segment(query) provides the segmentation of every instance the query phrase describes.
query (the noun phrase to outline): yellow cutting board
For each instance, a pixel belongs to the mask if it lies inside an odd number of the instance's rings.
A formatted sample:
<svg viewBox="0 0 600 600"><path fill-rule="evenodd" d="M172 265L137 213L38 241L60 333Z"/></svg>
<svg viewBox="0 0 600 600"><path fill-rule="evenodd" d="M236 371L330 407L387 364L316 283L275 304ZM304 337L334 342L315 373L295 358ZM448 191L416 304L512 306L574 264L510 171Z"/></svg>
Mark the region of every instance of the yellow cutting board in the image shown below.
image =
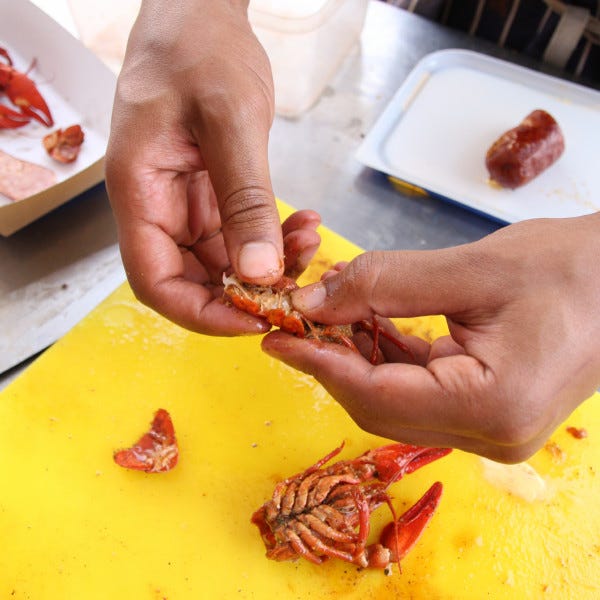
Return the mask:
<svg viewBox="0 0 600 600"><path fill-rule="evenodd" d="M267 560L257 528L249 522L252 512L268 499L276 481L302 470L345 440L344 459L386 442L361 431L318 383L261 353L259 338L212 338L190 333L170 323L137 302L125 284L47 352L0 395L0 600L127 599L143 600L380 598L447 599L491 598L590 599L600 597L600 477L600 396L593 396L570 417L567 424L588 429L588 438L575 440L561 425L545 448L529 461L529 466L503 467L491 477L494 468L477 457L457 451L409 476L390 488L399 511L413 502L437 479L445 485L441 506L416 547L391 576L331 560L320 567L307 562L279 563ZM180 447L180 463L170 473L150 474L125 470L113 464L112 451L136 442L159 406L171 411ZM360 249L322 228L323 246L304 281L315 279L328 264L355 256ZM401 321L401 327L430 338L444 333L444 321L438 317ZM372 521L375 534L389 518L386 506L379 508Z"/></svg>

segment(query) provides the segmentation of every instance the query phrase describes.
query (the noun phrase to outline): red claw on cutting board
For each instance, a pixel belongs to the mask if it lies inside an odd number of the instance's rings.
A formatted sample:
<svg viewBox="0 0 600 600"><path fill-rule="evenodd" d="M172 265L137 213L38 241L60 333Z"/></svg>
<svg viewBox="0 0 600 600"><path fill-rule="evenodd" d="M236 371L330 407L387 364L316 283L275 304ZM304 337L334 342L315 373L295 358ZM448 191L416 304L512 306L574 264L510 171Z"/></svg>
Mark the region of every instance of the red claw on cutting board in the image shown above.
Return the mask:
<svg viewBox="0 0 600 600"><path fill-rule="evenodd" d="M141 437L135 445L127 449L120 450L115 452L113 458L118 465L129 469L139 470L152 473L170 471L178 462L178 448L175 436L174 427L169 413L164 409L159 409L155 414L150 430Z"/></svg>

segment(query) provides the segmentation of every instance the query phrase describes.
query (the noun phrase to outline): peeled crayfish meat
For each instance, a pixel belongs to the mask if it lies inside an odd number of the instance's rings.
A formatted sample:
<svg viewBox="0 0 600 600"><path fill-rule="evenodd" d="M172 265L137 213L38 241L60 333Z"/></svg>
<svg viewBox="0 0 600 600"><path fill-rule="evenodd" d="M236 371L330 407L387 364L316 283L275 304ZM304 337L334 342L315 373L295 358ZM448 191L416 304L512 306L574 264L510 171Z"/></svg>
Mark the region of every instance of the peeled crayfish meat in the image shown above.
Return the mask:
<svg viewBox="0 0 600 600"><path fill-rule="evenodd" d="M378 341L380 336L389 340L409 356L414 361L413 352L396 337L380 327L376 316L370 321L363 320L352 325L328 325L312 322L292 306L291 292L298 288L296 281L284 275L274 286L260 286L242 282L235 274L223 276L224 295L235 307L252 315L264 318L271 324L298 337L336 343L358 351L351 337L356 329L371 332L373 339L373 347L370 358L371 363L376 364L378 357Z"/></svg>
<svg viewBox="0 0 600 600"><path fill-rule="evenodd" d="M80 125L73 125L63 129L59 129L47 135L43 139L43 145L49 155L54 159L62 163L70 163L75 161L78 156L81 146L84 140L84 133Z"/></svg>
<svg viewBox="0 0 600 600"><path fill-rule="evenodd" d="M135 445L129 448L116 451L113 456L115 463L125 468L154 473L168 471L175 467L178 461L178 448L172 420L168 412L164 409L158 409L155 414L150 430L141 436Z"/></svg>
<svg viewBox="0 0 600 600"><path fill-rule="evenodd" d="M251 522L257 525L267 550L266 557L279 561L295 560L302 557L318 565L332 557L354 564L362 568L381 568L389 572L392 563L399 563L417 541L436 510L442 494L442 484L437 482L405 513L397 517L387 490L390 485L423 466L448 454L451 449L422 447L397 443L368 451L354 459L324 465L342 451L343 444L302 472L278 483L271 498L252 515ZM394 520L385 526L377 542L368 544L371 513L385 502L389 506Z"/></svg>
<svg viewBox="0 0 600 600"><path fill-rule="evenodd" d="M28 124L32 118L49 127L54 123L49 107L33 81L28 75L14 68L12 59L6 49L0 47L0 93L4 93L18 110L9 107L5 105L0 105L0 128L17 128Z"/></svg>

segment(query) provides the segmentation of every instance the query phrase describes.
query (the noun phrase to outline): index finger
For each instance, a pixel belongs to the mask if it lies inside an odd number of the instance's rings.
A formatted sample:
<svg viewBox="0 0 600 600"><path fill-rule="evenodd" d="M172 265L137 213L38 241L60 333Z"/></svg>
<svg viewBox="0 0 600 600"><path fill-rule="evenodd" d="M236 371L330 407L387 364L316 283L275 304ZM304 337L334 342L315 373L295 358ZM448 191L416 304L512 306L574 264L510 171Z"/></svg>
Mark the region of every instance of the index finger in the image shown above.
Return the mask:
<svg viewBox="0 0 600 600"><path fill-rule="evenodd" d="M498 423L502 423L498 398L494 393L494 377L476 358L461 354L456 354L436 359L426 367L408 364L389 363L374 366L355 352L334 344L298 339L280 332L271 332L263 339L262 347L265 352L293 367L314 376L343 407L362 429L387 438L420 445L453 447L508 462L513 462L531 454L540 444L539 436L515 445L502 440L498 430ZM498 415L497 421L489 415Z"/></svg>

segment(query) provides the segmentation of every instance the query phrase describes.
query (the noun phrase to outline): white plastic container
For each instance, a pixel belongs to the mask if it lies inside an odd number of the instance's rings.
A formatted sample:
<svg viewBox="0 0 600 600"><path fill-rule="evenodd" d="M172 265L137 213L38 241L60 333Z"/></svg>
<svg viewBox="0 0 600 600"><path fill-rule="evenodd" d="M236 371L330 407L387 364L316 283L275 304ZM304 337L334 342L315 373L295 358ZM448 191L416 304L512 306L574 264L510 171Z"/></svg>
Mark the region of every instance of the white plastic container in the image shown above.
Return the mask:
<svg viewBox="0 0 600 600"><path fill-rule="evenodd" d="M305 111L317 100L332 77L359 37L364 23L368 0L250 0L248 15L254 31L265 48L271 62L275 91L275 106L277 114L293 117Z"/></svg>

